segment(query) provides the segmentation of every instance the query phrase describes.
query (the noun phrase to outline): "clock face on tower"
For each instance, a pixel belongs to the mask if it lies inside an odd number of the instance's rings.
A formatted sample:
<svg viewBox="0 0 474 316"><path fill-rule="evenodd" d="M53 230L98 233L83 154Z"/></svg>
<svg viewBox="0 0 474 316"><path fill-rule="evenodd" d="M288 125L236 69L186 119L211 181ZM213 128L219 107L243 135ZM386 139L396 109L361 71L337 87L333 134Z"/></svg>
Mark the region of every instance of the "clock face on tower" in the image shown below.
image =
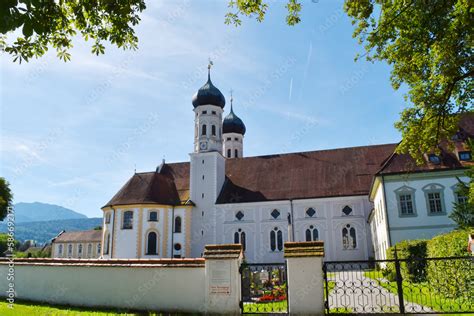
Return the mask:
<svg viewBox="0 0 474 316"><path fill-rule="evenodd" d="M200 149L202 150L206 150L208 145L207 146L207 142L206 141L202 141L201 143L200 141Z"/></svg>

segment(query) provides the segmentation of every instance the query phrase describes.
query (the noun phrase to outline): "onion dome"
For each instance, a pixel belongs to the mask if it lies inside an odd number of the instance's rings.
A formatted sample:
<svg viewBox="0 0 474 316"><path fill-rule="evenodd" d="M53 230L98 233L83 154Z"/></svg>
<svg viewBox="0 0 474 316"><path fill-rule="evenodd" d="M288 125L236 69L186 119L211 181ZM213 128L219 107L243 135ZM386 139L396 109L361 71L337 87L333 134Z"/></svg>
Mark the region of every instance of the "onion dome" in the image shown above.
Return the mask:
<svg viewBox="0 0 474 316"><path fill-rule="evenodd" d="M202 105L206 105L210 104L224 108L225 104L225 99L224 95L220 91L220 90L213 85L210 76L210 70L208 73L208 79L206 83L199 89L192 99L192 103L195 108Z"/></svg>
<svg viewBox="0 0 474 316"><path fill-rule="evenodd" d="M229 114L224 118L223 125L223 133L237 133L243 135L245 134L246 130L246 128L243 122L233 111L232 102L232 97L231 100L231 109Z"/></svg>

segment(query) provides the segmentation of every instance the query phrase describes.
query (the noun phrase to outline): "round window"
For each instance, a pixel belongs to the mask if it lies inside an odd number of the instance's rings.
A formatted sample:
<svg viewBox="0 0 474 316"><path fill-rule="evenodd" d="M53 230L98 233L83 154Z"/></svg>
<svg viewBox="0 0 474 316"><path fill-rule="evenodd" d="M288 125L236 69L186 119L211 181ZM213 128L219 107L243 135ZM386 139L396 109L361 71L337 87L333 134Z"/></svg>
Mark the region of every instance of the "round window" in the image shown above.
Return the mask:
<svg viewBox="0 0 474 316"><path fill-rule="evenodd" d="M181 244L177 243L174 245L174 249L177 251L180 251L181 249Z"/></svg>

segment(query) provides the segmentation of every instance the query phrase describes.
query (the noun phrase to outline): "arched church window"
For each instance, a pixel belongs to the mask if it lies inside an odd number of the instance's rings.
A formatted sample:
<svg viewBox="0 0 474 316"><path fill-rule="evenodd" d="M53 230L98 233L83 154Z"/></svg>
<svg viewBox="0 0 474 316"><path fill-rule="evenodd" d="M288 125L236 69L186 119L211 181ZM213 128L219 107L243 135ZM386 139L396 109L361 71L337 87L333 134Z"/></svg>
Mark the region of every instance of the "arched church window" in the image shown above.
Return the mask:
<svg viewBox="0 0 474 316"><path fill-rule="evenodd" d="M111 214L112 213L108 212L106 214L106 222L105 220L106 224L109 224L111 220Z"/></svg>
<svg viewBox="0 0 474 316"><path fill-rule="evenodd" d="M354 227L350 227L352 226L348 224L342 229L342 235L343 249L356 249L357 245L356 235L356 231Z"/></svg>
<svg viewBox="0 0 474 316"><path fill-rule="evenodd" d="M123 220L122 229L132 229L133 227L133 211L125 211L123 214Z"/></svg>
<svg viewBox="0 0 474 316"><path fill-rule="evenodd" d="M83 250L83 246L84 245L80 244L78 246L78 254L81 255Z"/></svg>
<svg viewBox="0 0 474 316"><path fill-rule="evenodd" d="M307 229L306 228L305 237L306 241L317 241L319 237L319 234L317 229L312 225Z"/></svg>
<svg viewBox="0 0 474 316"><path fill-rule="evenodd" d="M207 127L205 123L202 127L202 135L207 135Z"/></svg>
<svg viewBox="0 0 474 316"><path fill-rule="evenodd" d="M62 255L63 251L63 245L61 244L59 244L58 249L58 254L61 255Z"/></svg>
<svg viewBox="0 0 474 316"><path fill-rule="evenodd" d="M182 229L181 224L182 220L181 222L181 218L180 216L176 216L175 218L174 227L174 232L177 233L181 233Z"/></svg>
<svg viewBox="0 0 474 316"><path fill-rule="evenodd" d="M235 158L238 158L239 157L238 152L237 148L236 150L235 148Z"/></svg>
<svg viewBox="0 0 474 316"><path fill-rule="evenodd" d="M211 126L211 131L213 136L216 136L216 126L214 125Z"/></svg>
<svg viewBox="0 0 474 316"><path fill-rule="evenodd" d="M241 231L243 230L239 228L237 232L234 233L234 243L237 244L241 244L242 246L243 251L247 250L246 249L246 235L244 231Z"/></svg>
<svg viewBox="0 0 474 316"><path fill-rule="evenodd" d="M97 255L100 255L101 253L101 243L98 243L97 246Z"/></svg>
<svg viewBox="0 0 474 316"><path fill-rule="evenodd" d="M87 254L90 256L92 253L92 244L88 244L87 250Z"/></svg>
<svg viewBox="0 0 474 316"><path fill-rule="evenodd" d="M73 248L72 244L69 244L68 247L68 255L71 256L72 254L72 248L73 250L72 246Z"/></svg>
<svg viewBox="0 0 474 316"><path fill-rule="evenodd" d="M282 251L283 249L283 238L282 231L276 227L270 232L270 247L271 251L277 251L275 250Z"/></svg>
<svg viewBox="0 0 474 316"><path fill-rule="evenodd" d="M154 231L148 233L147 242L147 255L157 255L157 235Z"/></svg>
<svg viewBox="0 0 474 316"><path fill-rule="evenodd" d="M227 152L227 157L230 158L231 158L231 149L228 149Z"/></svg>

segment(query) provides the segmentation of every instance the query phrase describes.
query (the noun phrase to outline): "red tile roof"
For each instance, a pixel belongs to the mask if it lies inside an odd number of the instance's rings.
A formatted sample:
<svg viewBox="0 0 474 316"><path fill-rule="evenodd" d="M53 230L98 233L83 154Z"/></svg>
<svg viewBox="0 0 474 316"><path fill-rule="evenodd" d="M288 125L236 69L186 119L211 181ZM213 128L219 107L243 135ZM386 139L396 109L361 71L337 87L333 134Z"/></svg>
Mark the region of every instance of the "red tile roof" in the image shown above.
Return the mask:
<svg viewBox="0 0 474 316"><path fill-rule="evenodd" d="M441 164L435 165L428 163L418 166L409 155L394 154L396 144L378 145L273 155L230 159L226 159L226 180L216 203L231 203L330 197L362 195L369 195L373 175L415 172L424 172L436 170L450 170L465 167L473 163L460 162L456 154L447 150L443 151ZM177 205L185 203L189 200L189 179L190 167L189 162L164 164L159 172L136 173L105 206L135 204L154 204ZM474 137L474 115L465 115L460 124L464 137ZM462 149L464 145L458 142L457 146Z"/></svg>
<svg viewBox="0 0 474 316"><path fill-rule="evenodd" d="M425 162L421 165L416 163L414 159L408 154L401 154L393 153L377 174L381 175L407 173L424 172L450 170L466 168L473 165L473 162L464 161L460 161L457 153L460 151L470 151L464 140L467 138L474 138L474 115L466 115L460 120L461 134L460 133L461 140L454 143L455 150L449 149L445 143L440 146L441 153L440 156L441 159L440 164L429 163L427 155L425 158Z"/></svg>
<svg viewBox="0 0 474 316"><path fill-rule="evenodd" d="M217 203L232 203L337 196L367 195L373 175L379 170L383 162L395 149L395 144L369 146L317 151L231 159L226 159L226 180ZM164 166L161 172L136 173L105 206L152 203L170 205L177 205L189 199L189 163L171 163Z"/></svg>

